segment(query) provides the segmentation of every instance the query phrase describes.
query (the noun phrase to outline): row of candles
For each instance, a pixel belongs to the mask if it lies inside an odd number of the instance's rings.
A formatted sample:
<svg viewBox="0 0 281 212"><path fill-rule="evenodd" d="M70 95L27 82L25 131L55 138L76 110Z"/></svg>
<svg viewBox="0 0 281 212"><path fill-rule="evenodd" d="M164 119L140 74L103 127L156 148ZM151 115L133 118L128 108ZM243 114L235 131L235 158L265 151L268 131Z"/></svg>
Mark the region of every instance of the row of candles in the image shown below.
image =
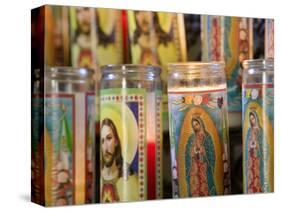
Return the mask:
<svg viewBox="0 0 281 212"><path fill-rule="evenodd" d="M43 201L47 205L59 205L78 204L94 202L96 180L100 182L100 202L132 201L163 198L163 124L169 122L173 198L231 194L229 136L229 122L228 101L232 101L228 96L223 62L189 62L168 64L167 92L165 92L160 78L161 68L155 66L137 65L107 65L102 67L102 77L99 83L94 81L94 73L92 69L59 67L48 68L45 73L45 101L40 103L42 96L34 88L33 105L33 126L38 125L40 107L44 108L43 144L38 133L33 132L32 171L32 197L35 202ZM273 90L274 68L272 59L248 60L243 62L242 85L242 121L241 125L243 133L243 185L245 193L273 192L273 109L274 97ZM100 150L96 150L95 132L95 120L99 120ZM168 119L164 114L163 95L168 93ZM45 183L43 200L40 188L42 178ZM95 164L95 155L98 151L100 155L100 164ZM41 173L40 165L43 161L45 172ZM100 172L100 179L96 179L96 172Z"/></svg>

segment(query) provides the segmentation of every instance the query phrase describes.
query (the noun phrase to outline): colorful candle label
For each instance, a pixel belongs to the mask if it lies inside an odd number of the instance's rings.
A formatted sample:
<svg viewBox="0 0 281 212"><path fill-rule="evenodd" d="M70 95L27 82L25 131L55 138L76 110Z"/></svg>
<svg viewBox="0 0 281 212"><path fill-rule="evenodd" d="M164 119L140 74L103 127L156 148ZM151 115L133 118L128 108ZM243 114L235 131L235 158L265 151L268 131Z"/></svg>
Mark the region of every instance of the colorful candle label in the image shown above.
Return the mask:
<svg viewBox="0 0 281 212"><path fill-rule="evenodd" d="M95 164L96 156L95 152L96 148L95 141L95 97L94 93L87 93L86 96L86 101L85 108L86 106L85 116L86 124L85 122L86 128L86 161L85 168L86 172L85 177L86 175L86 203L93 203L95 200L95 190L96 172L96 168Z"/></svg>
<svg viewBox="0 0 281 212"><path fill-rule="evenodd" d="M69 11L70 21L71 43L71 60L72 66L77 67L90 67L92 68L96 66L97 62L96 55L95 56L96 32L93 27L95 24L95 11L93 8L79 7L70 7Z"/></svg>
<svg viewBox="0 0 281 212"><path fill-rule="evenodd" d="M274 170L274 92L272 83L265 85L244 85L243 88L243 150L243 167L244 193L273 192L274 186L273 184Z"/></svg>
<svg viewBox="0 0 281 212"><path fill-rule="evenodd" d="M45 48L46 55L45 58L45 64L48 66L64 66L69 64L69 59L70 51L68 42L70 37L69 34L69 29L68 22L69 12L68 7L64 6L59 6L49 5L44 7L45 9L45 19L49 21L44 22L45 24L45 31L46 29L45 36L46 34L45 41L46 41Z"/></svg>
<svg viewBox="0 0 281 212"><path fill-rule="evenodd" d="M109 64L118 64L122 63L123 59L123 52L122 21L121 10L111 9L100 8L96 8L95 13L96 20L96 24L97 46L97 60L99 65L101 66Z"/></svg>
<svg viewBox="0 0 281 212"><path fill-rule="evenodd" d="M223 44L224 46L223 39L223 33L224 27L223 23L224 17L218 16L210 16L204 15L202 16L201 17L201 21L202 41L202 60L205 61L218 61L223 60L223 49L224 51Z"/></svg>
<svg viewBox="0 0 281 212"><path fill-rule="evenodd" d="M251 28L250 19L246 18L232 17L208 16L202 16L201 23L202 21L202 59L205 60L225 61L225 67L228 90L228 108L229 112L241 113L242 108L241 103L241 85L242 81L241 72L241 62L246 59L250 59L252 56L252 49ZM234 126L241 125L241 116L237 113L237 121L230 120L230 126Z"/></svg>
<svg viewBox="0 0 281 212"><path fill-rule="evenodd" d="M242 79L241 74L241 61L252 58L252 53L250 33L250 19L246 18L232 17L224 17L224 58L226 62L225 71L226 69L226 76L228 88L228 97L229 101L228 110L231 112L237 112L241 113L242 109L241 102ZM239 120L240 123L239 126L241 125L241 118ZM241 117L240 114L236 115ZM237 125L237 123L233 125Z"/></svg>
<svg viewBox="0 0 281 212"><path fill-rule="evenodd" d="M228 125L227 105L226 88L221 90L195 91L168 91L169 100L171 156L172 164L173 188L173 197L183 197L206 196L227 194L230 193L230 177L229 154Z"/></svg>
<svg viewBox="0 0 281 212"><path fill-rule="evenodd" d="M186 45L184 29L184 24L183 15L174 13L158 12L136 11L128 11L128 25L131 47L132 62L135 64L142 64L159 65L163 67L163 71L161 73L161 77L166 83L167 79L167 71L166 67L167 63L172 62L178 62L186 60Z"/></svg>
<svg viewBox="0 0 281 212"><path fill-rule="evenodd" d="M156 46L156 50L159 62L162 68L161 75L161 79L166 83L168 74L167 67L168 62L177 62L186 61L186 43L184 29L184 22L183 15L181 14L162 12L154 12L153 15L153 26L155 31L156 39L155 37Z"/></svg>
<svg viewBox="0 0 281 212"><path fill-rule="evenodd" d="M75 155L73 153L74 144L75 120L74 95L68 94L61 95L55 96L48 95L45 99L45 130L44 134L45 138L45 186L46 184L45 193L45 197L46 205L50 206L59 205L66 205L74 203L74 191L75 193L74 184L74 159Z"/></svg>
<svg viewBox="0 0 281 212"><path fill-rule="evenodd" d="M44 195L41 194L44 193L44 139L43 135L44 129L44 99L40 97L40 95L33 94L32 99L32 139L31 162L31 197L32 201L37 203L44 204Z"/></svg>
<svg viewBox="0 0 281 212"><path fill-rule="evenodd" d="M265 58L274 58L274 19L266 19L265 22Z"/></svg>
<svg viewBox="0 0 281 212"><path fill-rule="evenodd" d="M45 205L50 206L78 204L95 202L95 181L96 177L95 154L95 97L94 93L81 93L71 94L62 93L58 94L48 94L45 96L45 113L44 144L43 149L45 158L42 160L45 167Z"/></svg>
<svg viewBox="0 0 281 212"><path fill-rule="evenodd" d="M130 39L131 48L132 62L135 64L150 64L155 65L159 64L159 59L157 55L156 48L157 45L156 40L156 36L153 27L153 12L145 11L128 11L128 27Z"/></svg>
<svg viewBox="0 0 281 212"><path fill-rule="evenodd" d="M164 176L163 167L163 136L164 126L167 121L168 123L168 118L167 116L165 120L163 109L163 102L166 100L163 100L163 95L161 91L158 92L156 92L156 110L155 115L156 113L155 129L156 133L155 138L155 151L151 151L151 153L148 153L150 157L149 158L153 157L156 161L155 166L155 171L152 169L155 174L156 178L154 184L153 182L151 188L148 184L148 186L151 190L155 189L155 193L154 195L150 195L150 190L148 190L149 199L162 199L163 197L163 174ZM147 113L150 115L151 117L151 113ZM147 181L150 182L150 180Z"/></svg>
<svg viewBox="0 0 281 212"><path fill-rule="evenodd" d="M129 201L143 200L146 199L146 183L147 181L146 174L146 106L145 89L103 89L101 92L101 98L100 129L101 139L100 144L101 158L100 171L101 175L100 182L100 201L104 203L108 202Z"/></svg>

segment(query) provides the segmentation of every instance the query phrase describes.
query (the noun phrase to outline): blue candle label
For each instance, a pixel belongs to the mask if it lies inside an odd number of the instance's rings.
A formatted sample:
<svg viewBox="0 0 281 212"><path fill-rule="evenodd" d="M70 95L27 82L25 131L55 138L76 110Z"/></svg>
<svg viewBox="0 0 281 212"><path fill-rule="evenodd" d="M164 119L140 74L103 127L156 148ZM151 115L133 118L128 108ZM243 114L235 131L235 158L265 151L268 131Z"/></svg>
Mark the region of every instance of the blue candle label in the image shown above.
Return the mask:
<svg viewBox="0 0 281 212"><path fill-rule="evenodd" d="M273 192L273 187L274 166L273 162L274 158L274 96L273 84L268 84L266 85L244 85L243 88L243 156L243 172L244 192L247 193Z"/></svg>
<svg viewBox="0 0 281 212"><path fill-rule="evenodd" d="M183 197L206 196L227 194L230 193L230 177L229 154L228 124L227 107L227 99L226 88L219 90L197 91L173 91L168 92L169 100L169 110L171 153L173 184L173 197Z"/></svg>

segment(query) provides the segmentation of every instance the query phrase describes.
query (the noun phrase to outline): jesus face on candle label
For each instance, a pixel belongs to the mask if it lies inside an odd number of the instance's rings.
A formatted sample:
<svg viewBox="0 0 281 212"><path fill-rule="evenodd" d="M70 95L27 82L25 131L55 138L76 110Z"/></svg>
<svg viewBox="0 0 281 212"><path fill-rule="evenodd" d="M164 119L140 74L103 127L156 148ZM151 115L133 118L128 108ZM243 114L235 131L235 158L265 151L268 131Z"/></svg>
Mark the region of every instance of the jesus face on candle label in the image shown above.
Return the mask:
<svg viewBox="0 0 281 212"><path fill-rule="evenodd" d="M145 199L146 191L145 184L146 186L145 142L145 107L144 90L140 89L137 93L135 90L126 89L126 95L122 95L121 89L103 89L101 92L101 126L101 139L100 143L101 149L101 176L100 180L101 184L101 202L135 201L138 200Z"/></svg>
<svg viewBox="0 0 281 212"><path fill-rule="evenodd" d="M264 89L262 86L244 85L243 90L243 155L244 189L245 193L249 193L272 192L273 190L273 110L273 89L272 85L264 85Z"/></svg>
<svg viewBox="0 0 281 212"><path fill-rule="evenodd" d="M161 129L162 125L161 112L162 101L160 93L148 93L143 89L138 89L130 88L128 89L102 89L101 92L101 182L101 198L102 202L129 201L143 200L148 198L152 199L161 198L162 194L162 133ZM147 113L148 107L150 114Z"/></svg>
<svg viewBox="0 0 281 212"><path fill-rule="evenodd" d="M107 118L103 120L101 126L101 148L102 160L101 158L102 167L101 174L104 180L109 182L108 183L104 182L102 189L102 202L114 202L119 200L119 199L116 187L116 182L121 175L122 177L123 160L121 152L121 146L119 136L116 129L115 125L111 119Z"/></svg>
<svg viewBox="0 0 281 212"><path fill-rule="evenodd" d="M230 193L230 182L228 138L228 122L226 104L226 89L219 90L198 92L180 92L174 91L168 93L169 98L170 132L172 163L177 170L177 176L178 191L173 189L175 195L179 194L180 197L208 196L226 194Z"/></svg>
<svg viewBox="0 0 281 212"><path fill-rule="evenodd" d="M122 30L120 30L122 27L121 10L109 9L100 8L96 8L95 10L96 24L96 28L95 28L97 36L97 43L96 41L97 47L96 54L99 65L114 64L118 64L122 63L123 59L122 33Z"/></svg>
<svg viewBox="0 0 281 212"><path fill-rule="evenodd" d="M80 7L74 8L76 7L71 7L70 10L70 19L71 19L70 23L71 23L70 27L72 36L71 37L72 42L71 47L72 54L71 56L73 65L79 67L93 67L96 63L92 49L93 43L92 45L91 39L92 33L94 33L92 27L94 19L94 10L90 8Z"/></svg>
<svg viewBox="0 0 281 212"><path fill-rule="evenodd" d="M157 43L157 38L154 33L153 22L154 13L145 11L128 11L128 26L130 37L132 57L133 63L140 64L148 64L155 65L159 64L159 60L156 51L155 51Z"/></svg>

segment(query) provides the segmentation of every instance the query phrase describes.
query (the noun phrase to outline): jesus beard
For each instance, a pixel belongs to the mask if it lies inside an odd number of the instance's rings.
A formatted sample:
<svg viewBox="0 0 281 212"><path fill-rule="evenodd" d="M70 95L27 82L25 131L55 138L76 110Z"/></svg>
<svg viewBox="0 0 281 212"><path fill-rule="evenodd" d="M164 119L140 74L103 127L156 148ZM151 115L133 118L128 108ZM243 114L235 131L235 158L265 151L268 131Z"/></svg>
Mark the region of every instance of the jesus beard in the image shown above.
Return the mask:
<svg viewBox="0 0 281 212"><path fill-rule="evenodd" d="M104 156L103 154L103 164L107 167L111 167L115 159L115 151L113 154L107 151L106 151Z"/></svg>

